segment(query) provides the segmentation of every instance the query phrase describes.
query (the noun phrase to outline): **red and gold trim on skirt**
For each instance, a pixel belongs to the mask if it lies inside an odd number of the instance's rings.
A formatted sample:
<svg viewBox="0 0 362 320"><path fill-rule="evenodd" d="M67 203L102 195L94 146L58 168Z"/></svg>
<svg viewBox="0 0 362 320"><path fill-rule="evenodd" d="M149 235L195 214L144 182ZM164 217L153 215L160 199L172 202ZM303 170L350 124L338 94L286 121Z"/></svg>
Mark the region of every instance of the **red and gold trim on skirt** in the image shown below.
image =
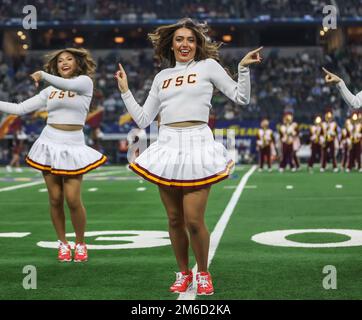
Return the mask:
<svg viewBox="0 0 362 320"><path fill-rule="evenodd" d="M201 187L217 183L225 179L229 176L230 172L234 165L234 163L231 159L227 164L226 168L222 171L218 173L211 176L200 179L190 180L183 180L167 179L156 175L150 172L136 163L132 163L128 166L137 174L147 180L151 182L160 186L179 187Z"/></svg>
<svg viewBox="0 0 362 320"><path fill-rule="evenodd" d="M86 166L86 167L75 170L68 170L51 168L51 167L46 165L40 164L34 161L28 157L27 156L25 160L28 165L36 169L41 171L48 172L55 175L72 176L85 174L86 173L98 167L103 164L107 161L107 157L103 155L102 156L99 160L98 160Z"/></svg>

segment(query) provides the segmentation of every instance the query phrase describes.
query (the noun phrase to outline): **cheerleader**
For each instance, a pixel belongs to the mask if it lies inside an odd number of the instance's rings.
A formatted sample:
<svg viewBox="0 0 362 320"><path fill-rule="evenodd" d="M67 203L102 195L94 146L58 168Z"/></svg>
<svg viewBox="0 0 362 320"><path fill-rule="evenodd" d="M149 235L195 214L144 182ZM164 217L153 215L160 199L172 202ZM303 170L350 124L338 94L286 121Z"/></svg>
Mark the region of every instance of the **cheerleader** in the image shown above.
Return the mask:
<svg viewBox="0 0 362 320"><path fill-rule="evenodd" d="M31 76L37 88L40 81L48 82L48 86L33 97L19 104L0 101L0 111L20 115L32 112L45 107L48 113L47 124L31 148L26 158L27 164L41 171L48 189L51 217L59 241L58 260L64 262L72 260L71 248L66 239L65 230L64 197L69 208L72 222L76 236L76 241L74 257L74 262L85 262L88 258L87 249L84 239L84 235L86 223L86 212L81 199L81 187L83 174L105 163L106 157L92 148L86 146L83 130L93 93L93 82L92 78L95 68L95 63L86 49L80 49L68 48L54 52L47 56L47 62L45 66L45 71L36 71Z"/></svg>
<svg viewBox="0 0 362 320"><path fill-rule="evenodd" d="M234 81L219 63L219 44L213 43L207 35L206 25L197 23L190 19L184 19L175 24L160 27L149 35L154 47L156 55L167 67L158 73L155 77L148 96L142 108L137 102L128 87L126 72L120 64L115 76L126 107L139 127L144 128L150 125L156 116L160 114L160 124L158 140L153 143L130 164L130 168L140 176L158 185L161 199L168 215L169 234L179 269L176 273L176 280L170 288L171 292L185 292L192 283L193 275L189 267L188 251L189 245L188 231L192 248L197 262L197 271L196 278L198 295L211 295L214 291L211 276L208 269L209 235L204 219L205 210L211 185L227 178L234 165L223 145L214 141L212 132L208 126L209 115L214 86L236 103L243 105L248 104L250 99L250 82L249 65L261 61L260 48L250 52L238 64L238 81Z"/></svg>

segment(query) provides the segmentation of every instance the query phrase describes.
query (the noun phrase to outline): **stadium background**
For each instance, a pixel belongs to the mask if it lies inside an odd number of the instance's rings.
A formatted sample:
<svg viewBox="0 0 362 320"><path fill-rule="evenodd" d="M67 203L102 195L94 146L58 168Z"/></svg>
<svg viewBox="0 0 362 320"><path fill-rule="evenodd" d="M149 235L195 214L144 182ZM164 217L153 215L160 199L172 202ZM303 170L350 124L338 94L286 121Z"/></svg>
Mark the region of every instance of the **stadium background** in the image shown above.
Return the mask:
<svg viewBox="0 0 362 320"><path fill-rule="evenodd" d="M270 117L272 129L281 122L283 111L292 110L296 121L301 124L302 143L308 144L307 132L315 114L331 107L341 127L349 111L336 89L326 86L320 67L324 66L342 76L353 93L362 88L361 44L362 40L362 6L359 0L316 1L288 0L242 0L199 1L155 0L119 1L111 0L17 1L3 0L0 5L0 100L20 102L37 92L28 74L43 68L42 56L52 50L67 47L86 47L97 60L96 89L93 104L95 111L85 128L89 144L101 148L109 158L109 164L98 171L105 176L90 178L85 184L84 198L89 217L88 230L167 230L166 220L154 187L144 183L119 165L126 163L124 144L127 134L135 125L128 116L113 77L118 61L125 66L133 93L140 103L145 100L153 78L160 67L153 57L147 34L157 26L174 22L185 16L208 22L212 39L224 42L221 52L221 62L234 74L238 62L247 51L262 45L264 62L251 70L252 96L249 106L239 107L217 92L213 99L210 125L214 128L236 128L236 141L240 164L232 178L216 187L208 206L208 226L212 231L240 179L255 161L255 134L262 116ZM286 175L254 173L251 179L251 187L244 192L218 250L211 270L222 275L216 285L219 299L316 299L361 298L357 248L305 249L287 249L263 247L250 241L251 235L265 230L303 228L354 228L362 223L357 208L361 195L359 191L360 178L357 173L342 177L331 174L315 175L300 172ZM55 276L64 266L53 265L54 252L34 246L36 242L44 239L53 240L53 231L46 215L47 201L39 186L1 192L0 232L30 231L33 235L20 239L0 239L7 256L0 259L2 265L0 282L6 290L0 292L1 299L104 299L174 299L165 290L172 278L165 272L155 275L148 269L139 268L152 265L152 270L173 270L174 263L170 248L125 250L120 253L91 251L94 261L83 267L66 266L65 276L72 285L74 292L68 292ZM23 156L45 124L44 113L38 113L16 118L1 114L0 164L6 165L10 160L13 131L21 125L27 135ZM322 265L337 263L347 272L343 279L348 290L325 291L320 284ZM40 277L39 289L32 292L21 289L21 276L13 270L28 263L35 257L40 257L34 263L48 275L46 279ZM0 188L4 189L31 181L38 181L41 176L29 169L21 173L8 173L1 167ZM23 7L29 3L37 7L37 30L22 29ZM329 4L338 7L337 30L322 28L323 7ZM148 293L146 283L151 275L156 290ZM130 273L132 269L139 271L146 280L140 282L139 275ZM97 285L89 281L93 273L98 276ZM122 290L112 281L119 276ZM302 240L319 241L307 234ZM102 132L97 139L93 139L97 129ZM294 191L285 191L288 185L294 185ZM295 274L302 269L300 277L287 276ZM342 240L330 233L331 240ZM147 190L142 193L135 192L141 187Z"/></svg>
<svg viewBox="0 0 362 320"><path fill-rule="evenodd" d="M296 121L301 124L302 143L308 143L307 131L316 113L322 113L327 106L333 109L338 122L341 126L348 111L336 90L324 84L321 66L325 66L337 71L353 89L361 87L359 60L361 56L359 48L361 29L357 18L359 10L358 1L339 1L331 3L339 5L338 30L322 31L322 7L329 3L325 1L191 1L43 1L36 2L38 21L36 30L23 30L22 25L23 14L22 9L28 1L2 1L0 13L2 48L0 59L0 100L20 102L36 92L28 76L33 71L41 68L43 63L42 56L49 51L70 46L89 48L97 61L96 88L93 107L105 109L94 117L86 129L91 144L91 128L100 127L102 140L99 144L109 156L111 163L126 162L120 142L135 124L129 118L113 78L117 62L121 61L125 65L130 81L130 86L140 102L145 100L154 75L160 69L153 57L151 45L147 38L147 33L153 30L156 26L175 21L183 16L189 16L209 23L213 39L224 42L221 52L222 62L234 75L239 60L248 49L264 45L264 62L252 70L252 95L250 105L241 108L220 94L214 96L211 123L217 128L228 128L235 125L240 162L251 162L255 160L255 130L246 130L258 128L261 116L269 116L273 129L280 121L284 110L293 110ZM45 120L34 114L21 118L29 140L23 154L43 127ZM12 138L11 127L2 129L1 134L5 136L1 143L0 163L6 164L11 156L7 150Z"/></svg>

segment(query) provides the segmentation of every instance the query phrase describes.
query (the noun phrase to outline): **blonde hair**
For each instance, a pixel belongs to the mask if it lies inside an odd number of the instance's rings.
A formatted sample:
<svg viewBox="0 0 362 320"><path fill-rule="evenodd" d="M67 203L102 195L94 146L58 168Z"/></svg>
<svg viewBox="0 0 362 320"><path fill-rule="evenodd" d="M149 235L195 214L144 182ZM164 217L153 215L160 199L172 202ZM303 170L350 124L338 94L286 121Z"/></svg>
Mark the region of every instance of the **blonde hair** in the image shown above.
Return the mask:
<svg viewBox="0 0 362 320"><path fill-rule="evenodd" d="M165 64L170 67L174 67L176 63L174 52L171 50L173 38L175 31L181 28L186 28L192 30L196 38L196 42L197 46L194 60L197 61L212 58L219 61L219 49L222 44L211 40L207 34L208 32L207 23L199 23L189 18L184 18L174 24L158 27L153 33L149 33L148 36L155 50L155 57L160 60L160 62Z"/></svg>
<svg viewBox="0 0 362 320"><path fill-rule="evenodd" d="M62 49L50 53L45 56L46 61L44 65L44 68L46 72L57 76L61 76L58 71L57 62L59 55L65 52L69 52L74 56L76 61L76 65L75 76L84 75L88 75L94 82L94 77L96 66L96 64L91 55L89 51L83 48L65 48L67 49Z"/></svg>

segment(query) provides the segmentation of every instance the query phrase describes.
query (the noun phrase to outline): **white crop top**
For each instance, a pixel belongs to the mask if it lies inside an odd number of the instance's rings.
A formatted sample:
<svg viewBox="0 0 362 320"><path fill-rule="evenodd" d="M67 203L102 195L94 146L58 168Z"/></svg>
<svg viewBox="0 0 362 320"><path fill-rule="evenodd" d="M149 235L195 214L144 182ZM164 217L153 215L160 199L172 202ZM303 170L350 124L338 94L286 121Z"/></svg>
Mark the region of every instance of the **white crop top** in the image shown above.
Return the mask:
<svg viewBox="0 0 362 320"><path fill-rule="evenodd" d="M358 108L362 107L362 91L360 91L357 95L353 95L350 91L345 84L345 83L342 79L338 84L337 82L337 87L339 90L344 100L350 107L354 108Z"/></svg>
<svg viewBox="0 0 362 320"><path fill-rule="evenodd" d="M49 74L45 72L41 71L43 80L47 81L51 85L41 91L35 96L20 103L12 103L0 101L0 111L12 114L21 115L45 108L48 113L47 123L52 124L67 124L84 125L86 119L93 93L93 83L90 77L82 75L69 79L67 79Z"/></svg>
<svg viewBox="0 0 362 320"><path fill-rule="evenodd" d="M140 128L146 128L160 113L161 120L160 124L166 124L175 122L190 121L202 121L207 123L209 119L209 114L214 86L227 96L231 100L241 105L245 105L249 103L250 99L250 73L248 67L238 66L238 81L236 82L230 77L222 66L214 59L209 58L204 60L198 61L193 60L185 63L176 62L175 67L162 70L155 77L147 99L142 108L135 100L130 90L121 95L127 109L134 120Z"/></svg>

